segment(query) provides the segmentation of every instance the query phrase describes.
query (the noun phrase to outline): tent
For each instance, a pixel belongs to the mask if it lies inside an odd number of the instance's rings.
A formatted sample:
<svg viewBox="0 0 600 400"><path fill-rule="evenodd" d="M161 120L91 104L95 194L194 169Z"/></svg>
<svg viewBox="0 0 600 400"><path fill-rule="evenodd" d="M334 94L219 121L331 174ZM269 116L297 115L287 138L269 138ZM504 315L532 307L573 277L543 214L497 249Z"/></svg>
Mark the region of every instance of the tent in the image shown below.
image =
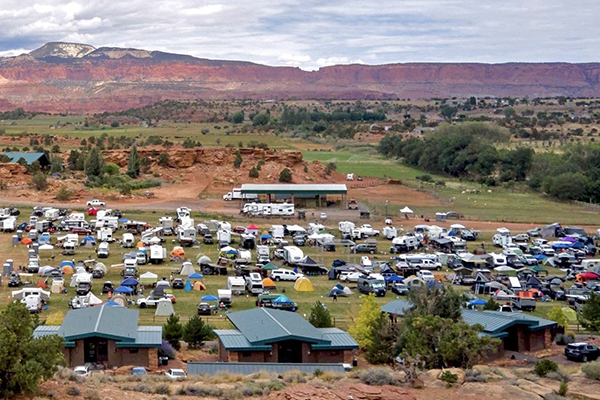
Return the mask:
<svg viewBox="0 0 600 400"><path fill-rule="evenodd" d="M294 289L297 291L314 291L314 287L309 279L305 277L302 277L297 279L294 285Z"/></svg>
<svg viewBox="0 0 600 400"><path fill-rule="evenodd" d="M50 291L54 294L58 294L62 292L64 287L64 281L53 281L51 287Z"/></svg>
<svg viewBox="0 0 600 400"><path fill-rule="evenodd" d="M264 278L262 282L263 282L263 285L264 289L269 289L271 290L276 289L276 286L272 279L268 278Z"/></svg>
<svg viewBox="0 0 600 400"><path fill-rule="evenodd" d="M203 282L199 281L196 281L193 286L193 290L197 291L206 290L206 286Z"/></svg>
<svg viewBox="0 0 600 400"><path fill-rule="evenodd" d="M258 229L259 229L256 225L252 224L250 224L250 225L246 227L246 232L249 234L257 235L258 233Z"/></svg>
<svg viewBox="0 0 600 400"><path fill-rule="evenodd" d="M270 262L268 263L262 267L261 268L262 271L269 271L274 270L279 268Z"/></svg>
<svg viewBox="0 0 600 400"><path fill-rule="evenodd" d="M133 290L131 287L125 286L120 286L114 290L115 293L130 294L134 293L133 292Z"/></svg>
<svg viewBox="0 0 600 400"><path fill-rule="evenodd" d="M187 292L192 291L193 288L192 287L191 281L188 278L185 283L184 291L185 290Z"/></svg>
<svg viewBox="0 0 600 400"><path fill-rule="evenodd" d="M478 298L476 299L470 300L469 303L471 305L478 306L487 304L487 301L483 299Z"/></svg>
<svg viewBox="0 0 600 400"><path fill-rule="evenodd" d="M189 276L194 274L195 272L193 265L191 262L188 261L183 263L181 269L180 274Z"/></svg>
<svg viewBox="0 0 600 400"><path fill-rule="evenodd" d="M120 304L114 301L109 301L105 303L105 306L109 306L112 307L117 306L121 306Z"/></svg>
<svg viewBox="0 0 600 400"><path fill-rule="evenodd" d="M47 251L55 249L53 248L55 247L49 244L45 244L40 246L39 245L39 250L42 251Z"/></svg>
<svg viewBox="0 0 600 400"><path fill-rule="evenodd" d="M65 275L70 275L74 273L73 268L71 266L67 265L63 266L62 266L60 270Z"/></svg>
<svg viewBox="0 0 600 400"><path fill-rule="evenodd" d="M21 240L21 241L22 244L26 245L30 245L32 244L32 240L30 238L26 237Z"/></svg>
<svg viewBox="0 0 600 400"><path fill-rule="evenodd" d="M567 318L568 321L572 323L575 322L577 322L577 315L576 311L569 307L562 307L561 309L563 313Z"/></svg>
<svg viewBox="0 0 600 400"><path fill-rule="evenodd" d="M327 297L340 296L343 294L343 290L338 288L333 288L329 293L327 296Z"/></svg>
<svg viewBox="0 0 600 400"><path fill-rule="evenodd" d="M279 304L286 304L293 303L293 301L288 298L284 295L280 295L272 301L272 303Z"/></svg>
<svg viewBox="0 0 600 400"><path fill-rule="evenodd" d="M427 286L426 282L421 279L414 276L412 276L405 279L404 283L410 288L408 289L422 288Z"/></svg>
<svg viewBox="0 0 600 400"><path fill-rule="evenodd" d="M188 276L189 279L203 279L203 275L199 273L194 273Z"/></svg>
<svg viewBox="0 0 600 400"><path fill-rule="evenodd" d="M172 303L170 299L162 299L158 300L156 307L155 316L161 316L168 317L175 314L174 308Z"/></svg>
<svg viewBox="0 0 600 400"><path fill-rule="evenodd" d="M576 276L578 281L583 281L600 279L600 275L594 272L589 271L587 272L581 273Z"/></svg>
<svg viewBox="0 0 600 400"><path fill-rule="evenodd" d="M91 306L95 306L100 305L104 302L103 301L92 293L90 291L89 296L89 305Z"/></svg>
<svg viewBox="0 0 600 400"><path fill-rule="evenodd" d="M83 238L81 242L81 246L92 246L96 245L96 241L94 237L92 236L87 236Z"/></svg>
<svg viewBox="0 0 600 400"><path fill-rule="evenodd" d="M123 295L117 294L118 295L113 295L112 299L111 297L111 302L113 302L117 304L122 307L127 307L127 300Z"/></svg>
<svg viewBox="0 0 600 400"><path fill-rule="evenodd" d="M41 266L38 271L38 275L42 276L47 274L54 270L54 267L50 266Z"/></svg>
<svg viewBox="0 0 600 400"><path fill-rule="evenodd" d="M511 267L507 266L499 266L494 268L494 271L501 272L508 272L515 271L515 269Z"/></svg>
<svg viewBox="0 0 600 400"><path fill-rule="evenodd" d="M350 288L346 286L343 290L343 294L342 295L347 297L348 296L353 295L354 293Z"/></svg>
<svg viewBox="0 0 600 400"><path fill-rule="evenodd" d="M136 279L132 277L129 277L125 279L121 282L122 287L123 286L135 286L139 285L139 281Z"/></svg>
<svg viewBox="0 0 600 400"><path fill-rule="evenodd" d="M49 234L45 233L38 238L37 242L41 245L45 244L49 244L51 240Z"/></svg>
<svg viewBox="0 0 600 400"><path fill-rule="evenodd" d="M406 214L413 214L413 211L407 206L403 208L400 211L401 213Z"/></svg>
<svg viewBox="0 0 600 400"><path fill-rule="evenodd" d="M71 261L69 261L65 260L60 263L60 267L63 268L61 267L70 266L72 268L74 268L74 263Z"/></svg>
<svg viewBox="0 0 600 400"><path fill-rule="evenodd" d="M218 301L218 298L212 295L204 295L206 296L202 296L201 300L204 301Z"/></svg>
<svg viewBox="0 0 600 400"><path fill-rule="evenodd" d="M184 249L180 246L175 246L171 252L171 258L175 258L184 259L185 257L185 253Z"/></svg>
<svg viewBox="0 0 600 400"><path fill-rule="evenodd" d="M211 258L203 254L199 254L197 258L197 264L200 265L207 265L212 264L212 262Z"/></svg>
<svg viewBox="0 0 600 400"><path fill-rule="evenodd" d="M158 275L148 271L148 272L145 273L140 275L140 277L139 281L144 285L151 285L156 283L157 281Z"/></svg>
<svg viewBox="0 0 600 400"><path fill-rule="evenodd" d="M404 279L403 278L396 275L386 276L385 279L386 281L391 283L398 282L403 282Z"/></svg>

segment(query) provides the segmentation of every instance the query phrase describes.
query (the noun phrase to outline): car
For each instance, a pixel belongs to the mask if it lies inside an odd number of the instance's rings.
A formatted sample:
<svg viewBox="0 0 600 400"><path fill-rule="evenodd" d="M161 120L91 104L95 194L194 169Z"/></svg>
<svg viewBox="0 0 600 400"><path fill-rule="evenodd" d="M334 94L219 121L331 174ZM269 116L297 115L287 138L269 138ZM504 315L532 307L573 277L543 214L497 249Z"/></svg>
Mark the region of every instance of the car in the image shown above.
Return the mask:
<svg viewBox="0 0 600 400"><path fill-rule="evenodd" d="M540 227L536 227L535 229L528 230L527 233L530 237L539 237L541 233L541 229Z"/></svg>
<svg viewBox="0 0 600 400"><path fill-rule="evenodd" d="M406 284L402 283L396 283L391 286L391 291L396 294L401 295L407 295L409 291L409 290Z"/></svg>
<svg viewBox="0 0 600 400"><path fill-rule="evenodd" d="M343 247L351 247L356 246L356 243L353 241L349 239L342 239L341 241L340 239L339 245Z"/></svg>
<svg viewBox="0 0 600 400"><path fill-rule="evenodd" d="M90 371L88 366L76 366L74 369L74 373L79 376L84 377L86 377L90 375Z"/></svg>
<svg viewBox="0 0 600 400"><path fill-rule="evenodd" d="M276 281L294 281L294 282L299 278L303 276L303 274L300 274L288 269L274 269L269 276L272 279Z"/></svg>
<svg viewBox="0 0 600 400"><path fill-rule="evenodd" d="M429 281L435 281L435 277L431 271L427 270L421 270L419 271L418 271L416 276L426 282Z"/></svg>
<svg viewBox="0 0 600 400"><path fill-rule="evenodd" d="M358 282L358 280L363 274L360 272L343 271L340 275L339 279L343 282L350 283L354 283Z"/></svg>
<svg viewBox="0 0 600 400"><path fill-rule="evenodd" d="M522 234L518 234L513 237L513 241L518 242L527 242L531 239L530 238L529 234L525 233L520 233Z"/></svg>
<svg viewBox="0 0 600 400"><path fill-rule="evenodd" d="M246 232L246 228L242 226L236 226L233 228L233 232L236 233L241 234Z"/></svg>
<svg viewBox="0 0 600 400"><path fill-rule="evenodd" d="M321 214L320 212L319 218L322 220L327 220L327 218L328 218L326 213L322 212Z"/></svg>
<svg viewBox="0 0 600 400"><path fill-rule="evenodd" d="M183 289L185 286L185 284L182 278L175 278L172 283L172 288L175 289Z"/></svg>
<svg viewBox="0 0 600 400"><path fill-rule="evenodd" d="M530 266L534 266L539 264L539 262L536 258L531 255L526 254L521 257L525 265Z"/></svg>
<svg viewBox="0 0 600 400"><path fill-rule="evenodd" d="M131 375L141 376L145 376L148 374L146 369L143 367L133 367L131 370Z"/></svg>
<svg viewBox="0 0 600 400"><path fill-rule="evenodd" d="M212 310L210 304L202 302L198 304L197 313L199 315L210 315L212 314Z"/></svg>
<svg viewBox="0 0 600 400"><path fill-rule="evenodd" d="M600 350L597 346L587 343L582 342L569 344L565 347L565 355L567 359L575 361L587 362L589 361L596 360L600 355Z"/></svg>
<svg viewBox="0 0 600 400"><path fill-rule="evenodd" d="M9 277L8 283L8 287L17 287L23 284L18 273L14 272L12 272Z"/></svg>
<svg viewBox="0 0 600 400"><path fill-rule="evenodd" d="M461 233L461 237L463 240L470 241L475 241L477 238L475 234L471 231L467 230L463 230Z"/></svg>
<svg viewBox="0 0 600 400"><path fill-rule="evenodd" d="M184 369L170 369L166 371L165 372L165 376L170 379L175 380L183 380L187 378L186 372L182 370Z"/></svg>
<svg viewBox="0 0 600 400"><path fill-rule="evenodd" d="M304 246L306 243L306 239L307 239L306 235L295 235L292 241L295 246Z"/></svg>
<svg viewBox="0 0 600 400"><path fill-rule="evenodd" d="M70 233L78 234L82 234L87 235L91 234L91 230L86 228L71 228L70 231Z"/></svg>
<svg viewBox="0 0 600 400"><path fill-rule="evenodd" d="M205 234L203 237L203 243L206 244L214 244L214 239L212 235L210 234Z"/></svg>
<svg viewBox="0 0 600 400"><path fill-rule="evenodd" d="M106 205L106 203L97 199L92 199L94 200L87 201L86 205L89 207L105 207Z"/></svg>

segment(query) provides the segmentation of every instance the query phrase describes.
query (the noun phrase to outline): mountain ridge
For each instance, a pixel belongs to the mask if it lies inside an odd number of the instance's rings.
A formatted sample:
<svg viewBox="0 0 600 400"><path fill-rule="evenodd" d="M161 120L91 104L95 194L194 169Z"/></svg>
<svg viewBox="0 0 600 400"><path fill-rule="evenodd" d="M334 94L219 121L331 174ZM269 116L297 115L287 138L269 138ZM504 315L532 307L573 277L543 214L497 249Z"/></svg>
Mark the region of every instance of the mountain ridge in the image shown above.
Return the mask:
<svg viewBox="0 0 600 400"><path fill-rule="evenodd" d="M552 97L556 96L589 97L600 96L600 63L523 63L515 62L499 64L471 63L402 63L375 65L352 64L323 67L312 72L289 66L270 66L243 61L215 60L165 52L111 47L94 47L86 44L51 42L25 55L0 58L0 111L22 107L31 111L87 113L122 110L150 104L162 100L233 99L350 99L387 99L406 98L415 99L441 97Z"/></svg>

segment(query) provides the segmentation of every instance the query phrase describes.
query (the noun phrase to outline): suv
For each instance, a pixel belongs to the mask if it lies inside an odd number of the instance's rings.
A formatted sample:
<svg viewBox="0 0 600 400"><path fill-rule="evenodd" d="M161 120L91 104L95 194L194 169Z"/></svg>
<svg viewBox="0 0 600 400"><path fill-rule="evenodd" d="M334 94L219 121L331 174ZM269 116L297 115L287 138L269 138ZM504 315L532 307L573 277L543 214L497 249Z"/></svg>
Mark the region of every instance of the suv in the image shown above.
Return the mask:
<svg viewBox="0 0 600 400"><path fill-rule="evenodd" d="M385 296L387 290L386 289L385 280L377 278L368 276L362 276L358 278L357 285L359 292L363 294L368 294L372 293L376 296Z"/></svg>
<svg viewBox="0 0 600 400"><path fill-rule="evenodd" d="M565 349L565 355L567 359L577 361L586 362L590 361L595 360L600 356L600 349L594 345L587 343L573 343L567 345Z"/></svg>
<svg viewBox="0 0 600 400"><path fill-rule="evenodd" d="M270 278L276 281L295 281L303 275L299 274L291 270L283 269L276 269L276 270L271 271Z"/></svg>

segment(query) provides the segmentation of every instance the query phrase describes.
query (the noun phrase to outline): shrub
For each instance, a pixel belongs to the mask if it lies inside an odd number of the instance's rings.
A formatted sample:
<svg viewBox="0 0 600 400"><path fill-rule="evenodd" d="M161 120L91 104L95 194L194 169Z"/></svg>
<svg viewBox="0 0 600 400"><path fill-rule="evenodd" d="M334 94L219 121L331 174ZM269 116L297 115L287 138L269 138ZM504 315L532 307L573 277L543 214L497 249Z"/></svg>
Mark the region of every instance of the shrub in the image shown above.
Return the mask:
<svg viewBox="0 0 600 400"><path fill-rule="evenodd" d="M484 376L480 370L467 370L465 374L465 382L475 382L484 383L488 381L488 379L485 375Z"/></svg>
<svg viewBox="0 0 600 400"><path fill-rule="evenodd" d="M559 389L557 393L558 395L562 396L566 396L568 391L568 385L567 381L563 380L564 381L561 381Z"/></svg>
<svg viewBox="0 0 600 400"><path fill-rule="evenodd" d="M58 191L55 197L57 199L55 200L64 201L69 201L72 197L73 194L71 190L64 186L61 186Z"/></svg>
<svg viewBox="0 0 600 400"><path fill-rule="evenodd" d="M249 177L252 178L258 178L259 176L259 172L257 167L255 165L249 172Z"/></svg>
<svg viewBox="0 0 600 400"><path fill-rule="evenodd" d="M536 363L534 369L535 374L541 377L543 377L550 372L556 372L558 371L558 367L557 363L551 360L547 359L544 359L537 362Z"/></svg>
<svg viewBox="0 0 600 400"><path fill-rule="evenodd" d="M321 377L324 373L324 371L319 369L315 369L314 374L315 377Z"/></svg>
<svg viewBox="0 0 600 400"><path fill-rule="evenodd" d="M574 342L574 338L565 334L558 334L555 339L555 343L559 345L566 345Z"/></svg>
<svg viewBox="0 0 600 400"><path fill-rule="evenodd" d="M158 165L165 167L168 167L169 159L169 154L164 152L162 153L160 153L158 159Z"/></svg>
<svg viewBox="0 0 600 400"><path fill-rule="evenodd" d="M214 346L211 346L208 352L208 353L212 355L217 354L218 354L218 346L216 345L212 345Z"/></svg>
<svg viewBox="0 0 600 400"><path fill-rule="evenodd" d="M305 374L302 373L298 371L290 371L283 374L283 381L288 384L305 383L306 381Z"/></svg>
<svg viewBox="0 0 600 400"><path fill-rule="evenodd" d="M121 195L131 195L132 190L131 185L127 184L125 184L121 186L120 191L119 191Z"/></svg>
<svg viewBox="0 0 600 400"><path fill-rule="evenodd" d="M288 183L292 182L292 175L291 171L287 168L284 168L280 173L279 178L279 182L284 183Z"/></svg>
<svg viewBox="0 0 600 400"><path fill-rule="evenodd" d="M37 172L32 178L30 183L33 188L38 191L43 191L47 189L48 185L46 175L40 172Z"/></svg>
<svg viewBox="0 0 600 400"><path fill-rule="evenodd" d="M359 374L359 379L362 383L373 386L378 386L389 385L398 386L400 383L400 381L392 376L389 370L385 368L370 368L370 369L363 371Z"/></svg>
<svg viewBox="0 0 600 400"><path fill-rule="evenodd" d="M100 393L95 389L87 389L85 393L85 398L91 400L100 400L101 398Z"/></svg>
<svg viewBox="0 0 600 400"><path fill-rule="evenodd" d="M240 153L238 152L240 151L236 151L235 155L235 159L234 160L233 165L235 168L239 168L241 165L243 161Z"/></svg>
<svg viewBox="0 0 600 400"><path fill-rule="evenodd" d="M425 175L420 175L415 177L415 179L420 180L424 182L432 182L433 180L432 176L427 174L423 174Z"/></svg>
<svg viewBox="0 0 600 400"><path fill-rule="evenodd" d="M591 363L586 363L582 365L581 369L582 371L588 379L596 380L600 381L600 362L589 362Z"/></svg>
<svg viewBox="0 0 600 400"><path fill-rule="evenodd" d="M71 386L67 391L67 394L71 396L80 396L81 394L81 392L79 388L75 386Z"/></svg>
<svg viewBox="0 0 600 400"><path fill-rule="evenodd" d="M453 373L448 370L444 370L446 371L443 371L440 377L440 380L444 382L449 386L457 382L458 380L458 375Z"/></svg>
<svg viewBox="0 0 600 400"><path fill-rule="evenodd" d="M169 385L165 383L160 383L154 387L154 390L153 390L155 394L170 395L171 391Z"/></svg>
<svg viewBox="0 0 600 400"><path fill-rule="evenodd" d="M152 388L149 384L140 382L142 383L138 383L133 389L134 391L144 393L151 393L153 392Z"/></svg>

